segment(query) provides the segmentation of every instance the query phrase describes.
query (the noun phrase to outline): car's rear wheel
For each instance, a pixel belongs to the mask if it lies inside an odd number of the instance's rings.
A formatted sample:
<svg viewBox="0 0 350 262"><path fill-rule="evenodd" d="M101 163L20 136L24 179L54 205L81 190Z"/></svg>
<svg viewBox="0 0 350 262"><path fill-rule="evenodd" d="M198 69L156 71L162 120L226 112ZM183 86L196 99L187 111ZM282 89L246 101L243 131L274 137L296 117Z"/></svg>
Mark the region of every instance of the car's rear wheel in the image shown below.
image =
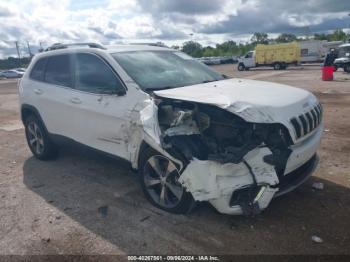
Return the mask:
<svg viewBox="0 0 350 262"><path fill-rule="evenodd" d="M33 115L29 115L25 120L25 132L28 145L31 151L35 157L39 159L44 160L50 159L56 156L57 150L56 145L52 142L47 133L43 125L39 119Z"/></svg>
<svg viewBox="0 0 350 262"><path fill-rule="evenodd" d="M178 168L171 160L155 151L151 148L147 148L143 152L140 158L140 180L143 191L149 201L155 206L171 213L183 214L189 212L194 203L194 200L191 194L187 192L178 180L180 176Z"/></svg>

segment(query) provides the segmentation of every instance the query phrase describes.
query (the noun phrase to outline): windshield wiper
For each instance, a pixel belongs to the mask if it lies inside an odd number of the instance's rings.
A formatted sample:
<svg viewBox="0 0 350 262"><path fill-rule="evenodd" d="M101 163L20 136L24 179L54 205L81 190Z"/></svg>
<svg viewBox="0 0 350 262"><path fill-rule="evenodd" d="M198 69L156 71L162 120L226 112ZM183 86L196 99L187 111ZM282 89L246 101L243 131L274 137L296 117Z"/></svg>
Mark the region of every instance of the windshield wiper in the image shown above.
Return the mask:
<svg viewBox="0 0 350 262"><path fill-rule="evenodd" d="M205 80L200 83L208 83L218 81L220 81L216 79L214 80Z"/></svg>
<svg viewBox="0 0 350 262"><path fill-rule="evenodd" d="M146 88L147 91L156 91L169 89L178 88L178 86L164 86L166 87L151 88Z"/></svg>

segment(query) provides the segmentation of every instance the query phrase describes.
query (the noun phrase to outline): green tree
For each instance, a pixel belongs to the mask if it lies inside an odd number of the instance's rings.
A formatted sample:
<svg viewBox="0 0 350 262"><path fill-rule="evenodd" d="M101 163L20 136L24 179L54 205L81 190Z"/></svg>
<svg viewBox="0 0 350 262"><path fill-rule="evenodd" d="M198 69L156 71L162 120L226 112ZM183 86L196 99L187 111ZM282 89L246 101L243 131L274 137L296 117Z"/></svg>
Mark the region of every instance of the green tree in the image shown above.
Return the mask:
<svg viewBox="0 0 350 262"><path fill-rule="evenodd" d="M255 44L268 44L268 35L267 33L259 32L255 32L251 38L251 42Z"/></svg>
<svg viewBox="0 0 350 262"><path fill-rule="evenodd" d="M279 43L286 43L296 41L297 39L296 35L289 33L283 33L281 34L276 38L276 42Z"/></svg>
<svg viewBox="0 0 350 262"><path fill-rule="evenodd" d="M201 57L202 55L202 49L203 49L201 45L197 42L192 41L188 41L184 43L183 44L181 51L186 53L191 56L196 57Z"/></svg>
<svg viewBox="0 0 350 262"><path fill-rule="evenodd" d="M331 41L346 41L347 39L347 35L344 31L340 29L336 29L331 35L330 33L328 40Z"/></svg>

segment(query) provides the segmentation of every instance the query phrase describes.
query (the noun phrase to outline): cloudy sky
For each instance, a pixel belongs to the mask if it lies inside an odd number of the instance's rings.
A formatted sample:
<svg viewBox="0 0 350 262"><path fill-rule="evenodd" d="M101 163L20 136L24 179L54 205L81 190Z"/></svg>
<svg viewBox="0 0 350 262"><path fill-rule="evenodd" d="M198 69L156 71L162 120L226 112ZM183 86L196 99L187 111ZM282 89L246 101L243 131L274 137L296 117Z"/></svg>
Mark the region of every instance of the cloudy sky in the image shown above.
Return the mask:
<svg viewBox="0 0 350 262"><path fill-rule="evenodd" d="M161 41L169 45L178 44L192 39L206 45L212 45L226 40L247 41L253 32L267 32L272 36L282 32L290 32L300 35L310 32L324 32L338 28L346 29L350 27L350 0L344 0L20 0L0 0L0 58L15 54L14 41L19 41L23 55L26 55L26 40L35 50L41 41L44 47L56 42L69 42L88 41L99 42L103 44L139 42L154 42Z"/></svg>

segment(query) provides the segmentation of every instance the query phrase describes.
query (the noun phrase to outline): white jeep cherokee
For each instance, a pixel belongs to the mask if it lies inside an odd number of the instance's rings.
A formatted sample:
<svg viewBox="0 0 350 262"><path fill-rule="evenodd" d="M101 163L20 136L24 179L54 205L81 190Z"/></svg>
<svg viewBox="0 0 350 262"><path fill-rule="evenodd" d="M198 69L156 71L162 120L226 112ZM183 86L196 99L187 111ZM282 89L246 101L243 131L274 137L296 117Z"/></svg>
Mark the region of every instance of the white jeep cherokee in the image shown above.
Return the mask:
<svg viewBox="0 0 350 262"><path fill-rule="evenodd" d="M125 45L106 48L95 44L57 45L48 50L35 56L19 85L21 115L29 147L37 158L44 160L55 156L59 142L63 137L130 162L132 167L139 171L141 185L146 196L152 204L169 212L180 213L188 212L196 201L208 201L220 212L228 214L247 214L258 213L267 207L272 199L296 188L311 175L318 163L316 152L322 135L322 107L313 94L304 90L280 84L242 79L228 79L210 68L179 51L155 46Z"/></svg>

